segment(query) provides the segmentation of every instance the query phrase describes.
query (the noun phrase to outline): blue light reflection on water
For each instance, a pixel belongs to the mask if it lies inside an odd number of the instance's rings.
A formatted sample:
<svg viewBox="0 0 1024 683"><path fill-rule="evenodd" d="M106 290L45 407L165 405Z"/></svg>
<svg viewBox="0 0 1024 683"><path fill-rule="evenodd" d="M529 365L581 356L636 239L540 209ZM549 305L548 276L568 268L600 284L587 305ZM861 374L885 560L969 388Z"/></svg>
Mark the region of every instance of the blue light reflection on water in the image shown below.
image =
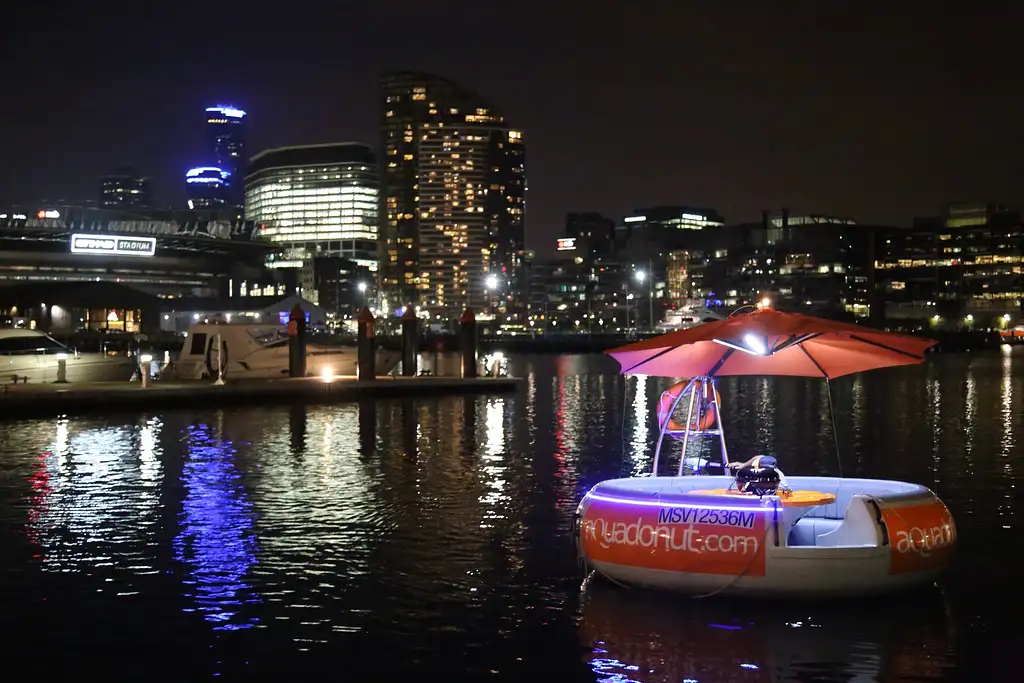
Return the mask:
<svg viewBox="0 0 1024 683"><path fill-rule="evenodd" d="M181 479L186 492L180 517L181 531L174 540L174 559L192 567L185 582L185 593L194 600L206 620L215 624L214 630L236 630L250 628L258 622L258 617L244 617L242 605L262 601L246 581L246 574L256 561L257 546L253 523L252 505L247 499L233 460L236 452L232 442L223 439L206 425L192 425L186 429L185 443L187 455Z"/></svg>

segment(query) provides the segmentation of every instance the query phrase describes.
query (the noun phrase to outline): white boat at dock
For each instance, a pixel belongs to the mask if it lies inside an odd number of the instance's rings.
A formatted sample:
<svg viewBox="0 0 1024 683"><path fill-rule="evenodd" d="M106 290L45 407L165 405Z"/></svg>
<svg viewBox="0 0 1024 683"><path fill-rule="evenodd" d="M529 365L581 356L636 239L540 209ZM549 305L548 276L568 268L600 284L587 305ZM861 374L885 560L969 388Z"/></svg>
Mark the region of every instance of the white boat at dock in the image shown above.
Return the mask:
<svg viewBox="0 0 1024 683"><path fill-rule="evenodd" d="M187 332L180 355L161 375L173 379L191 379L218 378L218 362L222 369L220 375L223 379L262 379L287 377L289 372L289 353L287 331L285 325L249 323L206 323L192 325ZM357 346L330 345L306 343L306 375L311 376L355 376L357 372ZM377 350L376 371L378 375L388 374L400 360L400 353L383 350ZM218 337L221 343L219 353L217 346Z"/></svg>

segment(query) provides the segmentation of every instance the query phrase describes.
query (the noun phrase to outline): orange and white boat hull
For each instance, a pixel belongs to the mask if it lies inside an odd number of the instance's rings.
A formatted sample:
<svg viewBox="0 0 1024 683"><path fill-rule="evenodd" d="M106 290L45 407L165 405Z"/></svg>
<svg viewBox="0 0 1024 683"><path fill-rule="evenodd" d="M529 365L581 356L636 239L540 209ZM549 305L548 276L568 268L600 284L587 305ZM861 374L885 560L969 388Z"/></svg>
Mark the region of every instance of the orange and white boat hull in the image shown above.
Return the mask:
<svg viewBox="0 0 1024 683"><path fill-rule="evenodd" d="M926 487L895 481L817 477L789 477L787 483L792 490L820 495L823 504L774 496L759 497L723 492L732 481L732 477L692 476L619 479L599 483L584 497L577 512L578 551L589 566L612 581L639 587L699 594L716 592L784 597L834 597L867 595L902 590L932 583L948 565L956 544L956 527L947 507Z"/></svg>

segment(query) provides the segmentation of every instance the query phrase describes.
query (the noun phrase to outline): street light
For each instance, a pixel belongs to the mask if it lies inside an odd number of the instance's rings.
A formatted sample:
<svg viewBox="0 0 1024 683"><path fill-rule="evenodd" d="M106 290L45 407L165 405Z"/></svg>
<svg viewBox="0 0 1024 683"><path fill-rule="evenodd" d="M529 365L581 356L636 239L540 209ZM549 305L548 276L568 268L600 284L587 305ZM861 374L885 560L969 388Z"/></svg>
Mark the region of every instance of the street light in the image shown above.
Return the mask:
<svg viewBox="0 0 1024 683"><path fill-rule="evenodd" d="M367 283L363 282L359 282L357 285L357 288L361 295L361 303L364 308L366 305L366 299Z"/></svg>
<svg viewBox="0 0 1024 683"><path fill-rule="evenodd" d="M648 322L649 326L653 327L653 297L652 290L653 282L648 279L648 286L649 317ZM647 274L642 270L637 270L634 277L641 286L647 278ZM639 323L639 301L637 301L637 318ZM639 324L637 326L639 332Z"/></svg>
<svg viewBox="0 0 1024 683"><path fill-rule="evenodd" d="M484 284L486 289L491 292L495 292L499 286L499 280L497 276L493 274L490 274L485 277ZM492 294L492 296L488 298L488 305L492 318L491 325L496 327L496 309L498 308ZM492 332L495 330L491 329L488 331Z"/></svg>

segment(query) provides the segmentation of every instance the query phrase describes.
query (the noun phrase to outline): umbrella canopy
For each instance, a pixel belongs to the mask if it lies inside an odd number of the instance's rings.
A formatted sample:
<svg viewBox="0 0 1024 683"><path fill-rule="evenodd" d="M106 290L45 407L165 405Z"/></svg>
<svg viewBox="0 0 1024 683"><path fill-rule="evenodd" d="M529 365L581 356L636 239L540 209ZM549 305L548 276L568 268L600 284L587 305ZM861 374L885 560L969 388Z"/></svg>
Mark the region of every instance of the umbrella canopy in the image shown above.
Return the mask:
<svg viewBox="0 0 1024 683"><path fill-rule="evenodd" d="M669 377L685 377L747 375L775 375L832 378L879 368L920 363L926 350L937 342L932 340L878 330L862 326L763 308L666 334L607 351L620 363L622 374L638 374Z"/></svg>

